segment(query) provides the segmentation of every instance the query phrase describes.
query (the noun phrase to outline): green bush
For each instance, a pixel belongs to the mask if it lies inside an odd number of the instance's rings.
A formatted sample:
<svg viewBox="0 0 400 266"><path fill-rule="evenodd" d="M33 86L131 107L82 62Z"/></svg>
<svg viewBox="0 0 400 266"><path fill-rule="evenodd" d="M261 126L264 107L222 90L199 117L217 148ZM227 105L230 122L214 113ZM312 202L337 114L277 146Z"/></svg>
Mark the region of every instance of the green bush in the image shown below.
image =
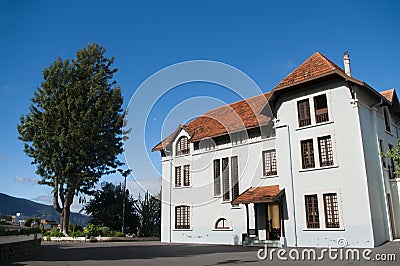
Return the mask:
<svg viewBox="0 0 400 266"><path fill-rule="evenodd" d="M99 230L97 226L92 224L88 224L84 229L84 231L83 232L90 237L93 236L98 236L99 234Z"/></svg>
<svg viewBox="0 0 400 266"><path fill-rule="evenodd" d="M75 238L78 237L85 237L86 234L82 231L80 230L73 232L70 234L70 236Z"/></svg>
<svg viewBox="0 0 400 266"><path fill-rule="evenodd" d="M60 229L58 228L52 228L50 231L50 237L64 237L64 235L61 231L60 233Z"/></svg>
<svg viewBox="0 0 400 266"><path fill-rule="evenodd" d="M138 229L137 232L136 236L139 237L141 237L142 236L141 229Z"/></svg>
<svg viewBox="0 0 400 266"><path fill-rule="evenodd" d="M115 232L115 235L113 236L118 237L124 237L124 234L121 232Z"/></svg>
<svg viewBox="0 0 400 266"><path fill-rule="evenodd" d="M112 232L110 228L105 226L101 227L98 228L100 234L103 236L110 236Z"/></svg>

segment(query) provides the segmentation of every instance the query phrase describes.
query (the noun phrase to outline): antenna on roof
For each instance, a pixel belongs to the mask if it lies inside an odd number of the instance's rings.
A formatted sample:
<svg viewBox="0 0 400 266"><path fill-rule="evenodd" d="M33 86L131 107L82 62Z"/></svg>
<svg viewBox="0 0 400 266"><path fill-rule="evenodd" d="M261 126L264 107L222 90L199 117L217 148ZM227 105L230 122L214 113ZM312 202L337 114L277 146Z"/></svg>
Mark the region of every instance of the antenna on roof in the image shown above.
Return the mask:
<svg viewBox="0 0 400 266"><path fill-rule="evenodd" d="M345 50L343 59L344 63L344 66L345 72L347 75L351 77L350 61L350 58L347 50L346 52Z"/></svg>

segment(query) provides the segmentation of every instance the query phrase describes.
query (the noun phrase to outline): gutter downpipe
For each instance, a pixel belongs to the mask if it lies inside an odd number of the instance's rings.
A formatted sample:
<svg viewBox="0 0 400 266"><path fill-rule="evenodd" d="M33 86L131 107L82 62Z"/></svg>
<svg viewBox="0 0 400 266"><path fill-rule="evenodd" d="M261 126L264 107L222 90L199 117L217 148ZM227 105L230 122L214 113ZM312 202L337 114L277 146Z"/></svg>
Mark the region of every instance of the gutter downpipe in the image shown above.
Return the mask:
<svg viewBox="0 0 400 266"><path fill-rule="evenodd" d="M382 206L385 211L387 228L386 235L387 238L390 242L392 239L392 234L393 236L392 229L390 223L390 219L389 215L390 215L388 208L387 195L385 182L382 164L382 161L378 155L377 158L377 163L380 167L380 178L381 188L384 195L383 196L383 202L384 206ZM377 107L381 106L383 103L382 97L379 103L370 106L373 112L373 127L376 133L376 142L378 149L379 151L380 149L379 136L376 122L377 112ZM397 131L397 126L396 129Z"/></svg>
<svg viewBox="0 0 400 266"><path fill-rule="evenodd" d="M289 127L290 126L286 125L288 136L289 151L290 167L290 175L292 190L292 195L293 213L294 223L295 229L294 227L295 239L295 245L297 248L297 228L296 215L296 211L295 198L294 200L295 195L294 184L293 171L292 154L291 145L291 141Z"/></svg>
<svg viewBox="0 0 400 266"><path fill-rule="evenodd" d="M172 243L172 170L173 162L172 164L173 158L173 154L171 150L170 165L170 178L169 183L170 181L169 188L169 224L169 231L170 229L169 236L169 242Z"/></svg>
<svg viewBox="0 0 400 266"><path fill-rule="evenodd" d="M291 141L290 134L289 125L282 125L280 126L276 126L276 128L281 128L286 127L287 131L287 135L289 148L289 153L290 173L290 179L292 192L292 196L293 216L294 226L295 242L295 246L296 248L298 244L297 229L296 214L295 195L294 185L293 170L292 156L291 145Z"/></svg>

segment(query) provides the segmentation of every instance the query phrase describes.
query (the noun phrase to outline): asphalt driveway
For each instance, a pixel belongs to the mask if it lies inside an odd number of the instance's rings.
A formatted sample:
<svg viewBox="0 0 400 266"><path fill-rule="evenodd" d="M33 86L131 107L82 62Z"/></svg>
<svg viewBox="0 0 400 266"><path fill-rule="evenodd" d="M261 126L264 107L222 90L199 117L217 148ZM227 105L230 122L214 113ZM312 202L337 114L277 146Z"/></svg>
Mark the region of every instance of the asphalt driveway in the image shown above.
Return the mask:
<svg viewBox="0 0 400 266"><path fill-rule="evenodd" d="M286 248L280 252L281 257L286 254L287 260L282 260L276 257L278 250L275 250L273 260L269 257L261 261L257 255L259 248L247 248L239 246L199 245L169 244L165 244L157 242L108 242L106 243L43 243L40 251L32 256L26 257L13 262L9 262L8 265L161 265L165 266L170 265L176 266L181 265L235 265L239 264L252 265L285 265L289 264L298 265L318 265L322 263L326 265L362 265L366 264L373 265L377 264L384 265L388 264L393 265L397 265L400 260L400 242L395 242L387 243L377 248L373 249L368 261L361 257L360 260L352 260L340 259L340 255L338 252L335 260L329 258L328 252L322 261L318 260L318 255L316 260L301 259L302 249L296 250L300 255L300 259L296 261L292 259L297 253L290 248ZM317 254L320 254L321 249L316 249ZM260 252L259 255L262 256L266 253ZM271 249L269 249L267 254L271 254ZM376 261L383 258L385 261ZM359 250L361 254L365 250Z"/></svg>

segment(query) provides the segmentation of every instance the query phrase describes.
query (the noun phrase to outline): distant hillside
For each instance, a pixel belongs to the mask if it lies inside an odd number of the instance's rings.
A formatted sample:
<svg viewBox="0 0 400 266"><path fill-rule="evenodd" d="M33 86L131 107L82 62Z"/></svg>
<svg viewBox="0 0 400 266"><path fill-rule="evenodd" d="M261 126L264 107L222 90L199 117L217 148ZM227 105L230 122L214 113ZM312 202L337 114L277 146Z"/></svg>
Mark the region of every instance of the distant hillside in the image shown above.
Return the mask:
<svg viewBox="0 0 400 266"><path fill-rule="evenodd" d="M14 215L18 212L22 212L25 217L32 217L34 216L39 218L51 220L55 220L59 223L59 215L55 209L51 205L47 205L34 202L30 200L19 198L14 197L1 193L0 194L0 215ZM88 216L76 213L71 212L70 223L74 224L83 225L83 226L87 224Z"/></svg>

